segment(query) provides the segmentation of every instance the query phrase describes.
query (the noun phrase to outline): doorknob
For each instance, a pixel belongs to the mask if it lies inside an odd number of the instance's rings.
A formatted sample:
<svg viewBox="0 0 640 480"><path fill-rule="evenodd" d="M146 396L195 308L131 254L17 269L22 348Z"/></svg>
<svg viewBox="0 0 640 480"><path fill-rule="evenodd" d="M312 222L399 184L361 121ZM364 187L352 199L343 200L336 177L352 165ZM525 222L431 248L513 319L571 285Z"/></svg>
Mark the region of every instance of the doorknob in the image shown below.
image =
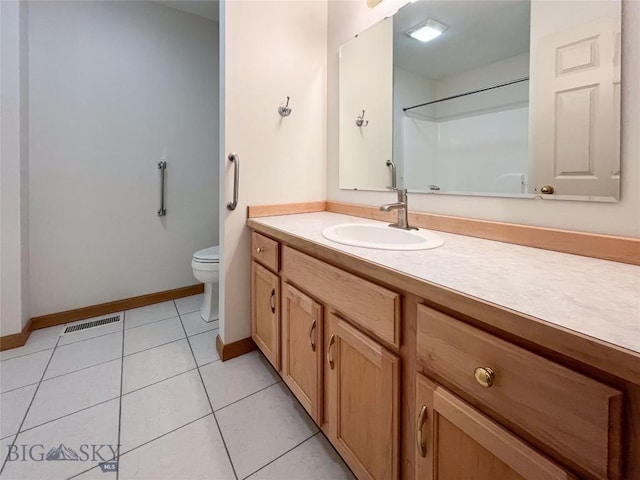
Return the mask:
<svg viewBox="0 0 640 480"><path fill-rule="evenodd" d="M540 188L540 192L543 194L553 194L554 192L554 187L551 185L544 185Z"/></svg>

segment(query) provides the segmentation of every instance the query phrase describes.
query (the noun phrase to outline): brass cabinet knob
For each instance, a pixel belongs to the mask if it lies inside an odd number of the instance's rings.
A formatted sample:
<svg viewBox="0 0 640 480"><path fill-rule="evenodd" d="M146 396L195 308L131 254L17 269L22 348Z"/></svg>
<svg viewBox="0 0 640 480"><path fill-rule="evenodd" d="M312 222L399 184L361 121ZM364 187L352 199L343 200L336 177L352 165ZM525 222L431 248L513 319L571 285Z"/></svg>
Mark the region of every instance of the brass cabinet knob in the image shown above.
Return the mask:
<svg viewBox="0 0 640 480"><path fill-rule="evenodd" d="M260 253L264 252L264 249L260 247L257 247L256 249L256 253L258 254L262 254Z"/></svg>
<svg viewBox="0 0 640 480"><path fill-rule="evenodd" d="M494 372L491 368L487 367L477 367L474 371L474 376L476 380L481 386L485 388L489 388L493 385L495 376Z"/></svg>
<svg viewBox="0 0 640 480"><path fill-rule="evenodd" d="M543 194L553 194L554 192L554 187L551 185L544 185L540 188L540 192Z"/></svg>

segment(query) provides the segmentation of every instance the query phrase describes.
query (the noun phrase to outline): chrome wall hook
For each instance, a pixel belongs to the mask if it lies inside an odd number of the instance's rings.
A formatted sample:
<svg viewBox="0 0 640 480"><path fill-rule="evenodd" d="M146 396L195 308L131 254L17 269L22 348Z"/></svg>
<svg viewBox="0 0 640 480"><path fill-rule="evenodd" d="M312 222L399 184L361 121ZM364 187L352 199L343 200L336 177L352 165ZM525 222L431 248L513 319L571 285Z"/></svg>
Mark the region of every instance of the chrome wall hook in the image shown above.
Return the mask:
<svg viewBox="0 0 640 480"><path fill-rule="evenodd" d="M287 96L286 104L281 104L278 108L278 113L283 117L289 116L291 113L292 109L288 106L290 98L291 97Z"/></svg>
<svg viewBox="0 0 640 480"><path fill-rule="evenodd" d="M359 127L365 127L368 125L369 121L364 119L365 111L363 108L362 114L355 119L355 124Z"/></svg>

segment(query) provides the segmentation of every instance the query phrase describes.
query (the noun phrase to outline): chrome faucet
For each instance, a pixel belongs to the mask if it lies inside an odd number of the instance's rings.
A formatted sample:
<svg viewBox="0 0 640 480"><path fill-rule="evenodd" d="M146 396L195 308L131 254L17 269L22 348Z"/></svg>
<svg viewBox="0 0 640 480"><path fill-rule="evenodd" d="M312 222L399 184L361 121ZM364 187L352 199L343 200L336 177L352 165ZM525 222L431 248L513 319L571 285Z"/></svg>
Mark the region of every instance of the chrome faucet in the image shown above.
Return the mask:
<svg viewBox="0 0 640 480"><path fill-rule="evenodd" d="M387 212L394 210L397 210L397 222L389 225L391 227L407 230L418 230L418 228L409 226L408 221L407 194L407 189L391 189L398 192L398 201L399 202L381 205L379 210Z"/></svg>

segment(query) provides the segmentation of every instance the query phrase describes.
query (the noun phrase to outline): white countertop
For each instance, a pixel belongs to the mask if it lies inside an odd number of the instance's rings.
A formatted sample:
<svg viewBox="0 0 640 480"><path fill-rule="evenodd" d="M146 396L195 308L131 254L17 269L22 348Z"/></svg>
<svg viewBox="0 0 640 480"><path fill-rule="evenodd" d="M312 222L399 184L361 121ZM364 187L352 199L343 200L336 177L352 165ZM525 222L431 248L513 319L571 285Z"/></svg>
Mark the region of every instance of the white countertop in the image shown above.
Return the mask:
<svg viewBox="0 0 640 480"><path fill-rule="evenodd" d="M327 212L312 213L253 218L253 221L383 266L540 319L624 348L640 353L640 267L626 264L442 232L432 232L444 238L444 245L436 249L417 251L391 251L348 246L325 239L320 232L324 227L341 223L381 223L372 220Z"/></svg>

